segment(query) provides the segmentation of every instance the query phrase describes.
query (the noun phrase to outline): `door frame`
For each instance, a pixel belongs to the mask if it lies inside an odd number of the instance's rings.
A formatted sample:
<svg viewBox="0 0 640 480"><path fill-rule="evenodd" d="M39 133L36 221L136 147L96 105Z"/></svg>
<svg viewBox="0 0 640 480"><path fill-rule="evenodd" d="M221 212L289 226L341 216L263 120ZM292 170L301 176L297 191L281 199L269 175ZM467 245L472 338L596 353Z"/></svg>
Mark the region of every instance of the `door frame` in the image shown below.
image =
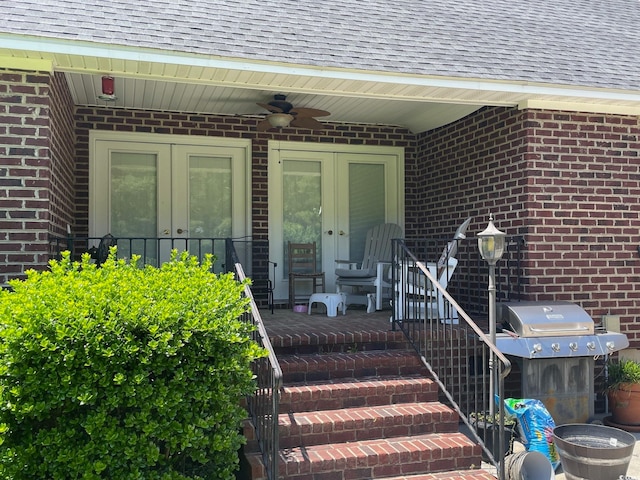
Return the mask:
<svg viewBox="0 0 640 480"><path fill-rule="evenodd" d="M242 149L244 153L244 159L241 168L245 178L241 182L244 191L241 193L245 207L241 209L233 208L233 212L243 212L243 218L233 219L234 223L237 219L239 229L243 232L242 237L250 237L252 230L251 203L251 174L252 144L250 139L242 139L169 134L107 131L97 130L89 130L89 192L88 232L90 237L99 237L105 233L97 231L97 216L103 214L108 205L102 205L96 193L100 182L108 181L96 175L96 165L98 149L98 142L127 142L138 146L148 144L153 151L153 146L167 146L172 147L177 145L190 146L204 146L212 149L230 147ZM159 190L166 189L168 185L158 185ZM159 201L163 198L158 194Z"/></svg>
<svg viewBox="0 0 640 480"><path fill-rule="evenodd" d="M306 152L332 154L335 158L341 154L379 155L392 156L396 157L394 177L397 179L395 193L396 210L392 212L387 209L387 222L398 223L404 230L405 198L405 149L401 147L359 145L326 144L305 142L270 140L268 144L268 154L269 176L268 186L269 212L269 259L284 267L282 243L282 225L275 225L282 215L278 211L282 206L282 182L276 178L274 172L280 172L278 165L281 151L294 152ZM280 271L274 281L274 290L282 295L282 292L288 292L286 285L286 272ZM332 182L339 188L344 188L345 183L341 183L332 167L327 172L333 176ZM337 223L337 212L332 213ZM334 204L334 199L329 199L330 205ZM339 228L336 223L332 228ZM325 273L332 275L333 271ZM333 210L337 210L336 205Z"/></svg>

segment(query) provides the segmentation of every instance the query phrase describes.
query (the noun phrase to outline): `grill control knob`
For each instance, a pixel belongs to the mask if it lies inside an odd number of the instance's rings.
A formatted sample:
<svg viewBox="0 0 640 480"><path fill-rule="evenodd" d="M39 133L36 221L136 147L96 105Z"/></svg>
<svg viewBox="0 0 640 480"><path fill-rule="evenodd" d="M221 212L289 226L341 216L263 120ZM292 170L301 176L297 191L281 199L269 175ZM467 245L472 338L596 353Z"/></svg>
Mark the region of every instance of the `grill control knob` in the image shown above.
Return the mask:
<svg viewBox="0 0 640 480"><path fill-rule="evenodd" d="M559 343L553 343L551 346L551 347L554 352L558 352L560 351L560 347Z"/></svg>
<svg viewBox="0 0 640 480"><path fill-rule="evenodd" d="M535 354L536 354L542 351L542 345L539 343L537 343L533 345L533 351L530 353Z"/></svg>
<svg viewBox="0 0 640 480"><path fill-rule="evenodd" d="M596 346L595 347L595 342L590 341L590 342L586 343L588 344L586 345L589 350L595 350Z"/></svg>
<svg viewBox="0 0 640 480"><path fill-rule="evenodd" d="M615 343L611 341L607 341L609 342L606 342L606 346L608 350L613 351L615 347Z"/></svg>
<svg viewBox="0 0 640 480"><path fill-rule="evenodd" d="M576 352L578 348L578 344L575 342L570 342L569 346L570 350Z"/></svg>

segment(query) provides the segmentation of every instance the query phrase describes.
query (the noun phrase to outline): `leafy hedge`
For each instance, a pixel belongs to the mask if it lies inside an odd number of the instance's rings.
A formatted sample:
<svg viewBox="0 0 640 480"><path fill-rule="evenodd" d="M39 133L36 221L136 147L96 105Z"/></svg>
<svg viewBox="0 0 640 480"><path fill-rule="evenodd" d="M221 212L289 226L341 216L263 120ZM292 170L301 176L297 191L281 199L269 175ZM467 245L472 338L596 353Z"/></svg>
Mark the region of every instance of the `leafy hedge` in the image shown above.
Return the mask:
<svg viewBox="0 0 640 480"><path fill-rule="evenodd" d="M264 353L250 338L251 327L238 319L250 307L241 294L243 286L230 275L210 274L210 257L200 265L196 258L173 253L172 260L159 268L136 266L136 258L130 263L111 257L98 269L85 254L81 262L71 262L67 251L60 262L51 262L48 272L29 272L26 280L11 282L13 290L0 293L0 477L7 479L231 479L238 465L237 452L243 441L239 426L246 415L238 401L255 388L249 363Z"/></svg>

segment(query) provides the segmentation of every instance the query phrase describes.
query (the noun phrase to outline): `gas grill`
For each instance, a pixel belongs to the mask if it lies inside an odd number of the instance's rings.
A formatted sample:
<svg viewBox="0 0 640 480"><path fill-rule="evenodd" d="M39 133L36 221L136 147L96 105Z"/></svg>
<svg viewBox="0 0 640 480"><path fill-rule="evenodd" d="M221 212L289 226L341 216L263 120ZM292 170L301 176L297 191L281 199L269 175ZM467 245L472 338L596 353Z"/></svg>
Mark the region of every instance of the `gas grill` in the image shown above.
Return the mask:
<svg viewBox="0 0 640 480"><path fill-rule="evenodd" d="M623 334L596 329L592 318L578 305L568 302L511 302L498 304L498 320L502 322L503 331L496 334L496 345L502 353L513 358L522 372L520 398L532 398L541 400L557 424L572 423L583 423L594 416L594 379L595 359L626 348L629 344L627 337Z"/></svg>

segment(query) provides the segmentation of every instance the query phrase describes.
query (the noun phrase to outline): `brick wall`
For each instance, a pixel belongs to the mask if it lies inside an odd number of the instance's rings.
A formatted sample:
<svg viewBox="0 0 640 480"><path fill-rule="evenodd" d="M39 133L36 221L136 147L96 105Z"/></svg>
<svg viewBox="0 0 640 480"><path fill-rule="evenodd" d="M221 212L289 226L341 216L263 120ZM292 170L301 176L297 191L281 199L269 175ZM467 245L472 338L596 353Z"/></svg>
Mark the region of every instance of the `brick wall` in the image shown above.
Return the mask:
<svg viewBox="0 0 640 480"><path fill-rule="evenodd" d="M493 212L496 217L496 225L510 234L522 233L513 230L524 222L526 177L527 171L524 164L527 147L526 131L523 125L523 112L514 109L500 108L485 108L450 125L419 135L417 149L421 167L416 175L417 200L414 204L415 212L407 213L407 229L415 231L418 236L432 236L455 230L460 223L469 216L475 217L467 232L474 234L484 229L488 219L488 212Z"/></svg>
<svg viewBox="0 0 640 480"><path fill-rule="evenodd" d="M63 74L57 72L51 81L51 97L50 120L51 130L50 145L51 165L50 232L57 236L66 235L68 225L75 232L74 220L75 216L75 138L74 105Z"/></svg>
<svg viewBox="0 0 640 480"><path fill-rule="evenodd" d="M487 108L453 124L422 135L418 140L418 155L422 167L417 176L422 193L415 205L430 222L422 223L408 212L408 229L414 228L424 235L432 235L470 215L475 218L469 230L471 236L484 229L489 211L496 216L496 226L510 235L525 235L527 244L526 295L533 300L566 300L581 304L597 322L606 313L620 316L623 331L636 346L640 345L640 219L640 122L638 117L497 108Z"/></svg>
<svg viewBox="0 0 640 480"><path fill-rule="evenodd" d="M4 284L9 278L22 278L27 269L44 265L47 260L47 241L49 222L50 176L50 107L49 90L50 78L48 74L0 71L0 283Z"/></svg>
<svg viewBox="0 0 640 480"><path fill-rule="evenodd" d="M12 278L23 278L26 270L44 268L49 260L49 234L64 234L67 224L73 224L74 208L74 160L73 107L70 95L62 73L52 77L47 73L1 71L0 77L0 284Z"/></svg>

